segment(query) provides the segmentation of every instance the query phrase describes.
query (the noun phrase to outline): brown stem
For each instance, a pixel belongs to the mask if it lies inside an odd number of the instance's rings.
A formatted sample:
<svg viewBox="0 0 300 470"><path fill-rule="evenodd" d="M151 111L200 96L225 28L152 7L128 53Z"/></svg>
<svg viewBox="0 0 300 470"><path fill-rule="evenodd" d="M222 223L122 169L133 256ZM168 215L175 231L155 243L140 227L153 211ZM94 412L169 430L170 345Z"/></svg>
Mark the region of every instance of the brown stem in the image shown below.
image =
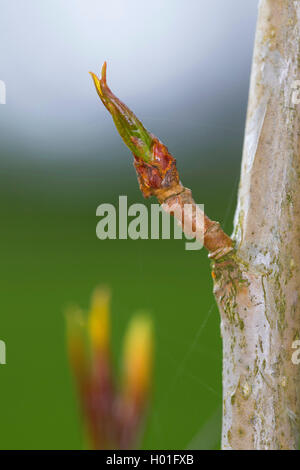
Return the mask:
<svg viewBox="0 0 300 470"><path fill-rule="evenodd" d="M209 252L209 258L219 259L233 250L233 243L231 239L222 229L219 223L211 220L209 218L196 204L192 196L192 191L181 186L181 192L172 195L168 190L166 199L161 192L159 196L159 201L166 212L172 214L179 222L182 226L183 231L188 235L190 235L190 228L197 239L203 240L204 246ZM191 206L192 210L188 212L184 210L185 206ZM201 212L200 217L197 217L197 213Z"/></svg>
<svg viewBox="0 0 300 470"><path fill-rule="evenodd" d="M225 234L218 222L213 221L198 207L193 198L191 190L185 187L181 184L176 166L176 161L160 141L156 138L155 143L156 153L159 157L151 163L146 163L139 158L135 157L134 165L136 169L141 190L145 197L156 196L163 209L168 213L174 216L178 221L186 235L193 236L197 239L201 240L208 251L210 258L219 259L233 250L233 242L229 236ZM188 207L191 210L184 210Z"/></svg>

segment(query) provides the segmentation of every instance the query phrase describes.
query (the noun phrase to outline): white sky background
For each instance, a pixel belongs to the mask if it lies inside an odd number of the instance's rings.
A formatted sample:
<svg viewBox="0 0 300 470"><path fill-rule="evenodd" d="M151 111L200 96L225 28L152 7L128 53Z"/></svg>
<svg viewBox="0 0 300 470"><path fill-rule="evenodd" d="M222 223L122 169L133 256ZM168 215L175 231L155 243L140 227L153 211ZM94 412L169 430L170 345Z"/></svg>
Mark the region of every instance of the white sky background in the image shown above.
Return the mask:
<svg viewBox="0 0 300 470"><path fill-rule="evenodd" d="M244 127L244 105L246 101L257 10L256 0L78 0L0 0L0 79L6 83L7 105L0 105L0 150L21 148L41 158L65 158L88 151L93 148L108 147L117 137L110 117L97 96L88 71L99 72L104 59L108 61L108 82L112 89L143 121L145 126L163 139L184 131L185 126L192 126L194 130L206 128L211 132L211 126L229 128L233 132ZM99 158L106 159L106 153L99 150Z"/></svg>

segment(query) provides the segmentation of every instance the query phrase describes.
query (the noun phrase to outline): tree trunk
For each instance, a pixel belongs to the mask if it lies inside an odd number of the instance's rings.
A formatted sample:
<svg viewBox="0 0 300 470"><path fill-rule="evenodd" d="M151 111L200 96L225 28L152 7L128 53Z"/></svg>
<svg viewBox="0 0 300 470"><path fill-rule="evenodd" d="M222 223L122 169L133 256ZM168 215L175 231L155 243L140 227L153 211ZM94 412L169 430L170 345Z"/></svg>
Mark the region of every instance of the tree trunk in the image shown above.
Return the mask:
<svg viewBox="0 0 300 470"><path fill-rule="evenodd" d="M213 263L214 291L221 314L221 329L223 341L223 420L222 449L297 449L299 441L300 366L292 363L292 343L300 337L300 274L299 270L300 250L300 167L299 144L300 128L299 107L292 103L294 81L300 78L300 1L286 0L260 0L251 78L238 204L235 219L234 239L237 247L233 254Z"/></svg>

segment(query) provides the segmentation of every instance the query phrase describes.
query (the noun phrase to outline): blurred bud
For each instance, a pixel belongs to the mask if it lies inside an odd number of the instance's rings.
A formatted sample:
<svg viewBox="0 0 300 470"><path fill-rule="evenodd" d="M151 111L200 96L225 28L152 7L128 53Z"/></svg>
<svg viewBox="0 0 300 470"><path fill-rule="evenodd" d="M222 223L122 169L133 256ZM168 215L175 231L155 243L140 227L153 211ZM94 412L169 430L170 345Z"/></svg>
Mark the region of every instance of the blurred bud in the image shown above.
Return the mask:
<svg viewBox="0 0 300 470"><path fill-rule="evenodd" d="M93 350L108 350L109 343L110 325L110 291L106 288L97 288L94 292L92 298L91 307L89 312L88 321L88 327L91 344Z"/></svg>
<svg viewBox="0 0 300 470"><path fill-rule="evenodd" d="M77 382L81 408L86 426L89 446L94 449L114 449L128 448L136 442L140 431L140 424L143 419L151 378L153 341L151 321L144 315L134 318L128 330L125 342L124 355L124 387L120 392L116 387L113 378L110 344L110 290L103 288L97 288L92 297L91 307L86 322L82 313L79 309L69 309L66 316L67 320L67 337L68 351L70 363Z"/></svg>
<svg viewBox="0 0 300 470"><path fill-rule="evenodd" d="M142 403L147 399L152 377L153 345L153 338L152 323L149 317L145 314L138 314L132 320L127 331L124 344L123 366L124 382L124 395L131 401Z"/></svg>

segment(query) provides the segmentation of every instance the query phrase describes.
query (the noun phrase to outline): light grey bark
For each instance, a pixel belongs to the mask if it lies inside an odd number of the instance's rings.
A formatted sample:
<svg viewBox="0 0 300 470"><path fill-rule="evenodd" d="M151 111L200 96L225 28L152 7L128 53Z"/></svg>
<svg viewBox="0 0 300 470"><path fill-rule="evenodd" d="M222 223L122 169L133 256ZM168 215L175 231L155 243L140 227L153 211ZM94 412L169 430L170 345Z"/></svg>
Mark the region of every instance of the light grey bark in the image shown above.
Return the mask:
<svg viewBox="0 0 300 470"><path fill-rule="evenodd" d="M223 420L222 449L297 449L299 442L300 366L292 363L292 343L300 337L300 173L300 118L299 105L293 104L294 81L300 78L300 1L286 0L261 0L259 6L244 145L241 178L235 222L236 251L234 255L214 265L215 293L222 317L221 327L223 342Z"/></svg>

